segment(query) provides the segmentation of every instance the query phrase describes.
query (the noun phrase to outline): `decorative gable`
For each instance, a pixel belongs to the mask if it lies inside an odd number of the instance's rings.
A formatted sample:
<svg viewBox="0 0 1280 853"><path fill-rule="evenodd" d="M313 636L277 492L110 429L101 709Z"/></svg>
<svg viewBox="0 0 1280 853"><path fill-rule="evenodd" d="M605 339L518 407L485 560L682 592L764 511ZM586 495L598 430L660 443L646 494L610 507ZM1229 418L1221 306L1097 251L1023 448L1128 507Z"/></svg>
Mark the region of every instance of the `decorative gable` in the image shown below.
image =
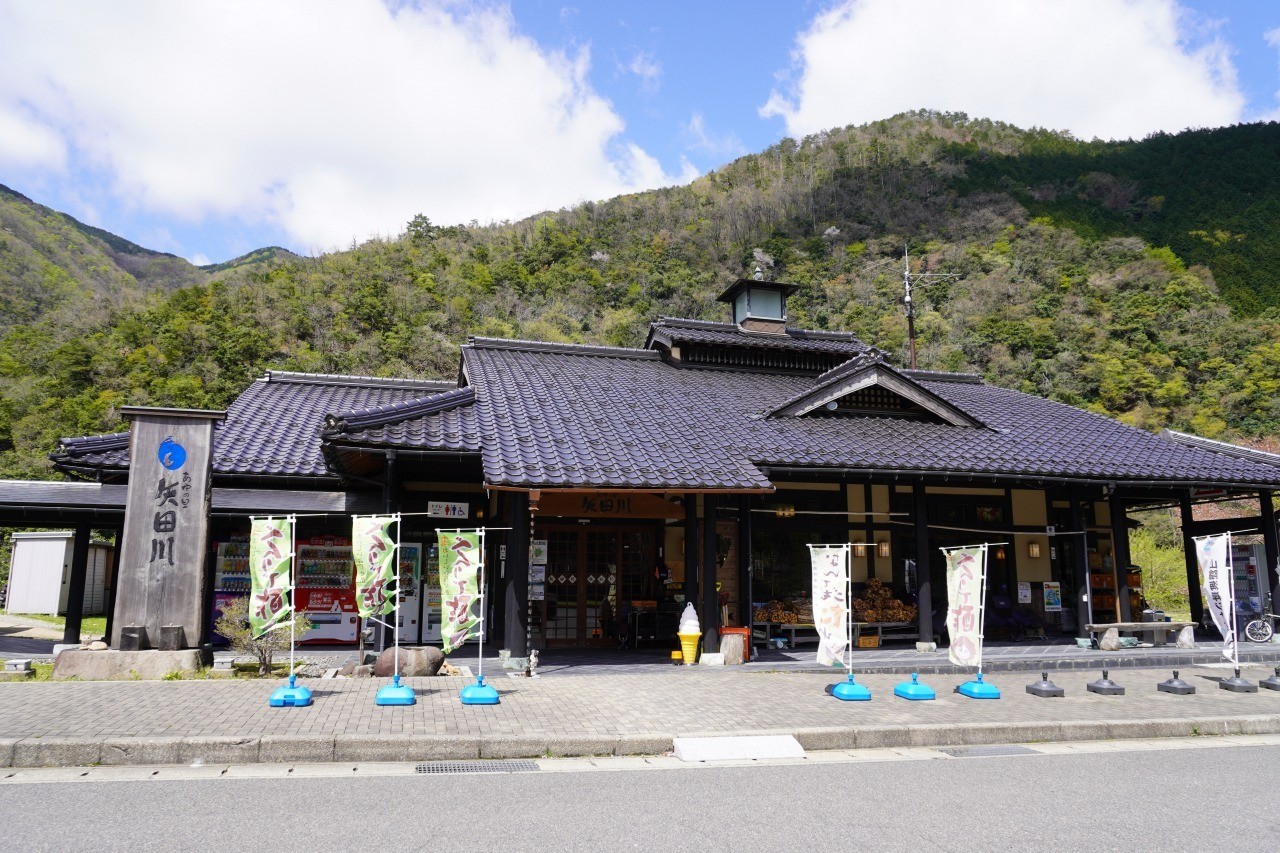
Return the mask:
<svg viewBox="0 0 1280 853"><path fill-rule="evenodd" d="M767 413L768 417L838 416L878 416L927 420L959 426L983 426L982 422L930 391L910 377L896 370L885 362L883 352L873 348L819 376L813 387L773 408Z"/></svg>

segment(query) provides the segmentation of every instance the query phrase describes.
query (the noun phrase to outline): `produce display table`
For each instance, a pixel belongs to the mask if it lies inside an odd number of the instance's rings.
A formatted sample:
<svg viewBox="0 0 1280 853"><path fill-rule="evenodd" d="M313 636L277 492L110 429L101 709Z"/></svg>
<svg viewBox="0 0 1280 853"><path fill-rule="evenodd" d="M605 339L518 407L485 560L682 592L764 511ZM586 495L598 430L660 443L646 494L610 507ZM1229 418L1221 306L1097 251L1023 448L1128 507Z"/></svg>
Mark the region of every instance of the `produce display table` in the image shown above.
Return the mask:
<svg viewBox="0 0 1280 853"><path fill-rule="evenodd" d="M818 638L815 625L811 623L754 622L752 626L752 641L768 642L771 638L781 635L787 639L789 648L793 648L799 643L818 643ZM864 633L873 633L877 638L877 645L887 639L917 639L919 636L916 624L911 622L853 622L852 627L854 649L858 648L860 639Z"/></svg>

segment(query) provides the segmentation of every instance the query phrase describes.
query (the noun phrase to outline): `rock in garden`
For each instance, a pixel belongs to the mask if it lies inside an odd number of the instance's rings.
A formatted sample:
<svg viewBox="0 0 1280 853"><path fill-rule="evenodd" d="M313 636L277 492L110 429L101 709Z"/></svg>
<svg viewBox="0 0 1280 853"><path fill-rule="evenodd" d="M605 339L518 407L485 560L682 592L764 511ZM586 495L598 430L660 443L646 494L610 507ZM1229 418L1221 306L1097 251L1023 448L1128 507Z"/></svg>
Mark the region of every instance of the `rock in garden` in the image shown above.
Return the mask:
<svg viewBox="0 0 1280 853"><path fill-rule="evenodd" d="M373 665L362 665L354 667L354 668L351 674L353 677L360 678L367 678L373 676Z"/></svg>
<svg viewBox="0 0 1280 853"><path fill-rule="evenodd" d="M1118 651L1121 647L1119 636L1118 629L1114 628L1108 628L1099 642L1100 651Z"/></svg>
<svg viewBox="0 0 1280 853"><path fill-rule="evenodd" d="M1194 634L1194 630L1193 626L1187 626L1179 631L1176 642L1176 647L1183 649L1192 649L1196 648Z"/></svg>
<svg viewBox="0 0 1280 853"><path fill-rule="evenodd" d="M402 647L399 651L399 671L402 676L435 676L439 671L444 661L443 653L439 648L429 646L425 647ZM395 671L394 657L395 649L387 649L379 654L374 666L373 674L378 677L391 677Z"/></svg>

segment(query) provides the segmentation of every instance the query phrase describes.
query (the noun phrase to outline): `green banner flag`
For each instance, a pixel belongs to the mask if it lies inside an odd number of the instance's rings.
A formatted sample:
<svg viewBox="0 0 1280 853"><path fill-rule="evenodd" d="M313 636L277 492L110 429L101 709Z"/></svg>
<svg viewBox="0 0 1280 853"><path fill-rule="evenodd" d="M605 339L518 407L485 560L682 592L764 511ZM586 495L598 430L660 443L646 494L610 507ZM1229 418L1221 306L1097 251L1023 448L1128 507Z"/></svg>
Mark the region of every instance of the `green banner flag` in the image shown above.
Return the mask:
<svg viewBox="0 0 1280 853"><path fill-rule="evenodd" d="M353 522L353 553L355 568L357 609L360 617L365 618L390 613L395 607L395 598L397 591L397 566L395 558L396 541L388 529L399 520L389 516L356 516Z"/></svg>
<svg viewBox="0 0 1280 853"><path fill-rule="evenodd" d="M478 636L481 619L476 609L481 597L478 578L482 559L482 532L474 531L439 532L439 572L442 597L442 637L443 649L446 654L461 646L468 638Z"/></svg>
<svg viewBox="0 0 1280 853"><path fill-rule="evenodd" d="M252 635L255 639L270 630L290 624L293 610L292 601L292 575L293 533L291 519L253 519L251 524L249 563L251 578L251 594L249 612Z"/></svg>

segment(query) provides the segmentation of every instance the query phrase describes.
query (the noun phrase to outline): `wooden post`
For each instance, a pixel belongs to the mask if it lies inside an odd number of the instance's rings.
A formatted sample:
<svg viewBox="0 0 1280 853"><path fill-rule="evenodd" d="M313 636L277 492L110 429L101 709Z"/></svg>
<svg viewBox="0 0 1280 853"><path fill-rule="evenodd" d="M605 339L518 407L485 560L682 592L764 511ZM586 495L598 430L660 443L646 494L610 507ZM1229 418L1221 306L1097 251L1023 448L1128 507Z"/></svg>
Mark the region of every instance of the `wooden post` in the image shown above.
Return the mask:
<svg viewBox="0 0 1280 853"><path fill-rule="evenodd" d="M79 644L83 612L83 601L85 592L89 545L91 529L88 523L75 525L71 567L68 588L65 620L62 644Z"/></svg>
<svg viewBox="0 0 1280 853"><path fill-rule="evenodd" d="M1071 512L1073 569L1076 591L1075 609L1078 632L1082 636L1086 633L1084 626L1090 623L1090 603L1086 598L1090 589L1087 579L1088 569L1087 557L1088 541L1085 531L1084 516L1079 488L1072 485L1069 489L1069 499Z"/></svg>
<svg viewBox="0 0 1280 853"><path fill-rule="evenodd" d="M741 624L750 631L754 618L752 583L752 528L751 507L753 502L751 496L745 495L738 499L738 547L739 591ZM745 641L744 654L749 650L751 636L749 632Z"/></svg>
<svg viewBox="0 0 1280 853"><path fill-rule="evenodd" d="M1203 600L1200 586L1199 569L1193 538L1193 512L1190 491L1184 491L1180 496L1181 527L1183 536L1184 559L1186 568L1191 619L1198 624L1203 616Z"/></svg>
<svg viewBox="0 0 1280 853"><path fill-rule="evenodd" d="M698 555L697 494L684 494L683 503L685 512L684 525L684 546L683 550L684 572L683 588L686 603L693 603L696 609L698 605Z"/></svg>
<svg viewBox="0 0 1280 853"><path fill-rule="evenodd" d="M915 535L918 623L919 642L928 643L934 642L933 613L933 601L931 589L930 548L929 543L926 492L924 481L918 480L913 483L912 497Z"/></svg>
<svg viewBox="0 0 1280 853"><path fill-rule="evenodd" d="M504 644L513 657L525 657L528 653L528 595L529 549L531 523L528 492L506 492L505 497L505 526L512 528L505 533L507 554L506 563L506 581L504 591Z"/></svg>
<svg viewBox="0 0 1280 853"><path fill-rule="evenodd" d="M1124 622L1141 621L1141 613L1134 620L1129 600L1128 567L1131 561L1129 547L1127 517L1123 503L1114 488L1108 497L1113 547L1113 558L1117 581L1118 610L1119 620Z"/></svg>
<svg viewBox="0 0 1280 853"><path fill-rule="evenodd" d="M1265 564L1260 580L1263 587L1270 590L1272 613L1280 607L1280 572L1277 567L1280 562L1280 548L1278 548L1276 518L1273 502L1273 496L1271 490L1260 490L1259 494L1260 508L1260 522L1264 543Z"/></svg>
<svg viewBox="0 0 1280 853"><path fill-rule="evenodd" d="M717 514L718 504L717 495L707 493L703 498L703 542L701 568L702 582L702 605L701 626L703 630L702 646L704 653L716 653L719 647L720 607L717 589L718 547Z"/></svg>

